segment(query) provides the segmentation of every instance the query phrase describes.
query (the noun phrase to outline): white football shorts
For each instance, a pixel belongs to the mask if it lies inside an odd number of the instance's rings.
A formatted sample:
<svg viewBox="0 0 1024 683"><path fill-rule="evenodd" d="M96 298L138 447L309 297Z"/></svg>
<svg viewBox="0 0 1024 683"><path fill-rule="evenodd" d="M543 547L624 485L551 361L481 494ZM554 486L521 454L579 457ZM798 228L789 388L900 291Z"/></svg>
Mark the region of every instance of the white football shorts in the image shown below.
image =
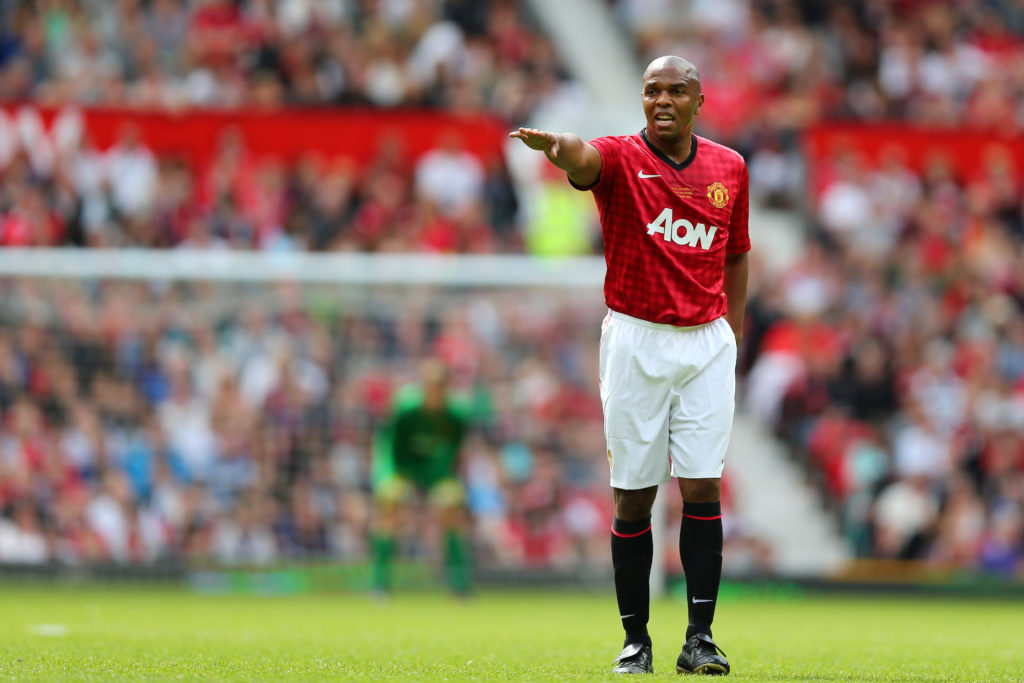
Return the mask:
<svg viewBox="0 0 1024 683"><path fill-rule="evenodd" d="M700 326L684 327L653 323L612 311L603 321L600 348L600 390L612 487L633 490L661 484L671 477L692 478L719 478L722 473L731 433L735 403L735 371L737 350L734 333L724 317Z"/></svg>

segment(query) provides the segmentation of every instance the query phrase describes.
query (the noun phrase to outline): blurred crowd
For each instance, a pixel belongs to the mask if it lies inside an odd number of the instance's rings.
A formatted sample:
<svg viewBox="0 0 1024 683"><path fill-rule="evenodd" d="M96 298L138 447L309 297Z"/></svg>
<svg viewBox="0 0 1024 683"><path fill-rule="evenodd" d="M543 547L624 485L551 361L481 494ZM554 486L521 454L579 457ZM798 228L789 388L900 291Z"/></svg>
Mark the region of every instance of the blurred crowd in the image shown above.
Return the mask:
<svg viewBox="0 0 1024 683"><path fill-rule="evenodd" d="M809 223L807 251L779 277L768 278L755 250L740 403L787 442L836 514L858 557L926 559L945 566L1020 575L1024 568L1024 271L1024 166L1010 149L993 145L970 173L936 160L909 159L896 148L867 159L851 149L836 152L807 180L799 133L815 123L842 120L988 129L1009 135L1024 128L1024 4L1020 0L819 2L806 0L608 0L633 37L641 62L660 54L681 53L700 66L708 99L698 131L738 147L749 160L753 202L802 212ZM511 564L580 562L607 553L604 473L594 378L597 308L535 300L463 299L433 318L409 311L349 316L287 290L277 308L231 304L196 316L193 307L224 295L195 286L94 285L57 288L9 280L2 293L8 316L0 327L0 407L3 411L1 560L12 546L26 557L67 560L181 557L260 562L313 555L360 556L369 510L365 465L366 441L390 394L425 352L462 361L462 388L479 397L479 428L466 457L483 558ZM553 48L519 1L157 0L0 2L0 99L168 108L352 104L496 113L514 125L570 88ZM101 152L85 137L71 154L42 165L28 153L13 156L0 185L0 244L448 252L589 251L599 248L572 191L553 197L548 221L524 226L507 170L467 154L468 142L451 136L414 164L387 147L366 167L309 156L290 163L252 158L238 133L225 132L205 168L154 155L128 127L117 145ZM544 242L571 232L571 245Z"/></svg>
<svg viewBox="0 0 1024 683"><path fill-rule="evenodd" d="M138 125L126 124L112 148L98 151L87 135L44 162L34 163L30 153L15 153L4 171L0 195L0 247L59 246L205 249L465 253L521 252L522 239L517 227L518 201L506 168L500 160L484 160L467 149L467 141L454 129L439 135L437 146L411 162L398 144L384 144L365 165L345 156L334 159L310 151L291 163L272 156L260 157L251 153L239 128L223 130L208 161L197 167L179 155L156 157L140 138Z"/></svg>
<svg viewBox="0 0 1024 683"><path fill-rule="evenodd" d="M1019 575L1024 568L1024 268L1024 167L995 146L973 177L958 177L939 158L917 174L895 153L877 166L864 164L854 149L838 156L822 171L824 190L814 201L811 237L804 257L778 279L756 278L749 309L751 330L746 343L746 407L790 443L840 515L845 532L857 556L932 560L940 565Z"/></svg>
<svg viewBox="0 0 1024 683"><path fill-rule="evenodd" d="M1024 128L1024 4L1018 0L998 0L934 2L927 0L883 0L819 2L815 0L610 0L610 5L629 28L643 62L663 54L682 54L700 67L708 100L702 119L702 129L712 137L726 141L743 151L750 165L752 193L768 204L799 206L805 190L799 146L799 131L822 121L849 120L863 122L902 120L925 126L957 127L964 124L1012 135Z"/></svg>
<svg viewBox="0 0 1024 683"><path fill-rule="evenodd" d="M472 399L475 426L462 465L475 522L476 557L483 566L604 566L610 510L603 453L594 350L602 311L598 296L586 305L560 294L444 298L424 291L414 299L397 297L375 314L341 304L331 290L290 286L173 285L4 280L0 310L0 510L0 562L143 563L173 560L253 565L327 557L355 561L365 558L372 504L369 483L369 443L399 385L415 379L418 359L431 355L445 360L453 370L456 390Z"/></svg>
<svg viewBox="0 0 1024 683"><path fill-rule="evenodd" d="M256 110L295 106L423 107L457 113L489 112L512 124L523 123L534 108L559 95L566 82L549 41L530 24L518 2L473 0L362 2L339 0L171 0L139 1L57 0L30 3L7 0L0 2L0 102L32 102L40 106L89 105L168 110L192 107ZM481 159L466 151L471 143L449 135L432 154L412 161L399 149L385 149L368 166L309 154L298 160L254 158L236 131L226 131L212 160L200 167L179 156L156 157L129 125L113 148L97 150L87 134L55 159L44 158L30 141L5 164L0 211L0 246L62 245L326 250L521 251L516 222L516 199L502 161Z"/></svg>
<svg viewBox="0 0 1024 683"><path fill-rule="evenodd" d="M31 100L41 104L84 104L175 109L189 106L263 108L300 105L428 106L467 111L483 109L502 112L510 120L521 121L536 103L561 87L562 76L550 42L524 19L521 3L505 0L46 0L36 2L0 1L0 100Z"/></svg>
<svg viewBox="0 0 1024 683"><path fill-rule="evenodd" d="M525 123L536 109L579 100L553 46L522 3L509 0L152 0L52 0L35 3L0 1L0 102L32 101L42 105L88 104L162 109L352 105L387 108L421 106L441 111L491 113L513 126ZM381 150L382 161L367 166L308 155L300 160L260 159L246 154L246 140L225 132L216 157L198 168L182 157L156 157L130 129L109 150L97 150L88 138L51 163L28 151L5 164L0 244L392 250L503 252L594 249L592 213L571 244L536 244L543 226L523 223L544 212L563 220L571 210L521 213L504 162L473 157L470 140L439 142L433 185L397 150ZM1024 127L1024 10L1019 0L941 3L888 0L822 3L796 0L609 0L637 47L639 62L667 52L686 55L702 69L708 101L700 121L700 132L740 149L750 162L752 198L761 204L803 209L807 185L799 133L822 121L906 121L923 126L969 126L1010 135ZM452 203L437 193L450 169L465 200Z"/></svg>

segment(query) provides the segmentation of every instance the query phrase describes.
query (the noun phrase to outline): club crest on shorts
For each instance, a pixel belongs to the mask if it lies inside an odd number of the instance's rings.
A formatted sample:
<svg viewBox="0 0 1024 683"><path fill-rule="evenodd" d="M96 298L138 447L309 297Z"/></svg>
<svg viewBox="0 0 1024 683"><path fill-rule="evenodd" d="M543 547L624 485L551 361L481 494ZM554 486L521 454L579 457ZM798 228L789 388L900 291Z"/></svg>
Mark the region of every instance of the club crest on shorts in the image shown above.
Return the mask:
<svg viewBox="0 0 1024 683"><path fill-rule="evenodd" d="M707 187L707 196L712 205L718 208L722 208L726 206L729 200L729 195L728 190L723 183L716 181Z"/></svg>

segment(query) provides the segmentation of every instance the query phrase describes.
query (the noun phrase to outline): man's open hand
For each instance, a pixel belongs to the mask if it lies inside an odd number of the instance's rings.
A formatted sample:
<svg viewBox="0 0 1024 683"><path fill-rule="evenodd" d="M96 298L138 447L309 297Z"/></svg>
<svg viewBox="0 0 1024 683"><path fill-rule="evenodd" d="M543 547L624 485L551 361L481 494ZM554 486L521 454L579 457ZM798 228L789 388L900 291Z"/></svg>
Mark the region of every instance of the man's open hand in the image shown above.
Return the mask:
<svg viewBox="0 0 1024 683"><path fill-rule="evenodd" d="M509 132L509 137L521 139L529 148L536 150L543 151L547 157L553 161L557 158L559 147L558 136L552 132L529 128L521 127L516 131Z"/></svg>

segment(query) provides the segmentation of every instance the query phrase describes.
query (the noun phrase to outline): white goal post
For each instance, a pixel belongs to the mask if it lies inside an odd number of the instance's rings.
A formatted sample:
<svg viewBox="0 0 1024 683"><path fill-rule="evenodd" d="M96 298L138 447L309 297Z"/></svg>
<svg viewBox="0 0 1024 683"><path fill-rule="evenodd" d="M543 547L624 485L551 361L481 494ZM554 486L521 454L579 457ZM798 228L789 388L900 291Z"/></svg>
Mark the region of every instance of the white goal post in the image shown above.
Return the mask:
<svg viewBox="0 0 1024 683"><path fill-rule="evenodd" d="M363 285L433 285L450 287L523 288L544 287L592 289L599 296L605 269L602 257L545 258L511 255L374 254L358 253L252 252L205 250L83 249L37 249L13 248L0 250L0 276L56 277L143 280L264 282L287 281L314 284Z"/></svg>

